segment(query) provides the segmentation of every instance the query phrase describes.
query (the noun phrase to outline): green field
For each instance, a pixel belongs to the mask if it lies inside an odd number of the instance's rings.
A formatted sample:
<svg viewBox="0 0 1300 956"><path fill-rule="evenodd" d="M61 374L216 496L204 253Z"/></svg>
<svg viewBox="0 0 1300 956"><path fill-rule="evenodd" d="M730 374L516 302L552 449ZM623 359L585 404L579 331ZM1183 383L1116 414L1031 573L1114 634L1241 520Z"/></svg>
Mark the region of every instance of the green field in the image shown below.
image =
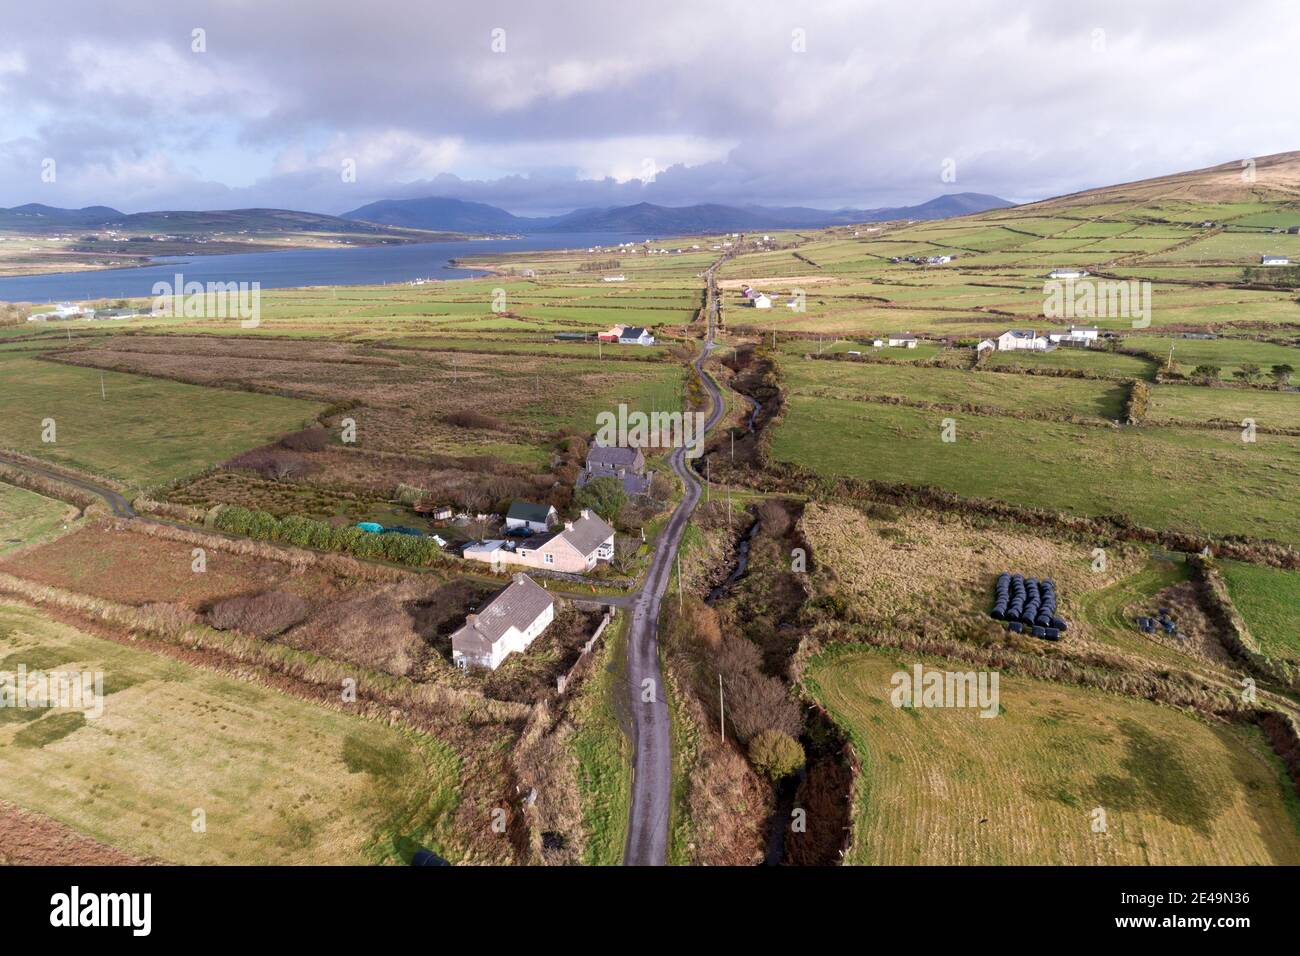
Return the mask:
<svg viewBox="0 0 1300 956"><path fill-rule="evenodd" d="M211 672L163 656L96 638L22 608L0 604L0 670L11 672L19 667L103 672L105 697L99 718L71 710L7 709L0 711L1 799L41 813L132 854L186 864L364 864L407 860L416 847L425 846L456 862L462 856L450 825L458 799L458 759L450 749L430 738L330 710L258 685ZM194 831L195 810L202 811L207 832Z"/></svg>
<svg viewBox="0 0 1300 956"><path fill-rule="evenodd" d="M1172 384L1162 384L1153 387L1148 419L1152 421L1208 421L1225 422L1240 429L1242 420L1252 419L1258 427L1300 429L1300 393L1267 391L1256 389L1234 389Z"/></svg>
<svg viewBox="0 0 1300 956"><path fill-rule="evenodd" d="M1141 358L1112 352L1102 349L1087 349L1062 347L1046 352L1015 351L1011 352L993 352L989 360L990 364L996 366L1019 366L1023 368L1034 368L1038 367L1079 369L1113 377L1150 379L1154 377L1155 364Z"/></svg>
<svg viewBox="0 0 1300 956"><path fill-rule="evenodd" d="M1007 374L848 361L785 361L788 387L796 394L851 400L883 395L906 400L951 405L968 404L1015 411L1119 419L1127 393L1123 386L1102 381Z"/></svg>
<svg viewBox="0 0 1300 956"><path fill-rule="evenodd" d="M885 865L1294 865L1300 862L1300 804L1282 766L1254 727L1206 723L1168 707L1078 688L1000 674L998 717L981 718L974 709L896 708L891 703L891 675L918 662L859 646L839 645L814 658L807 671L806 686L850 737L862 764L853 813L854 831L846 863ZM926 662L928 668L971 669L969 665ZM1098 807L1104 812L1105 832L1093 831Z"/></svg>
<svg viewBox="0 0 1300 956"><path fill-rule="evenodd" d="M623 858L631 801L631 743L617 719L616 696L626 694L626 686L620 670L611 670L605 661L622 661L626 624L622 620L609 626L605 647L599 660L600 667L594 666L575 705L573 714L577 728L572 747L578 759L578 781L587 843L583 862L588 865L621 865Z"/></svg>
<svg viewBox="0 0 1300 956"><path fill-rule="evenodd" d="M63 502L53 500L28 490L0 482L0 555L43 539L55 533L63 524L70 511L75 514L75 510Z"/></svg>
<svg viewBox="0 0 1300 956"><path fill-rule="evenodd" d="M1269 657L1300 661L1300 573L1233 561L1223 561L1222 574L1234 604L1263 653Z"/></svg>
<svg viewBox="0 0 1300 956"><path fill-rule="evenodd" d="M1172 345L1174 365L1189 375L1195 367L1202 364L1212 364L1220 366L1224 378L1231 378L1242 365L1248 363L1258 365L1262 371L1262 381L1270 380L1270 370L1273 365L1289 364L1297 370L1297 380L1300 380L1300 348L1247 339L1219 338L1210 340L1131 335L1123 340L1124 348L1148 353L1163 367L1169 358Z"/></svg>
<svg viewBox="0 0 1300 956"><path fill-rule="evenodd" d="M936 486L962 494L1090 515L1121 514L1149 527L1183 529L1212 534L1240 534L1292 543L1300 542L1300 500L1276 494L1277 488L1300 485L1300 439L1259 434L1255 443L1243 443L1238 432L1148 426L1119 429L923 410L792 394L786 418L773 437L773 458L803 465L825 474ZM956 442L941 442L942 419L956 420Z"/></svg>
<svg viewBox="0 0 1300 956"><path fill-rule="evenodd" d="M159 485L202 470L237 453L304 426L320 412L324 405L268 395L201 387L148 377L111 372L100 371L31 359L15 353L0 353L0 403L7 412L0 420L0 445L92 473L117 479L136 489ZM46 418L54 420L54 443L42 441Z"/></svg>

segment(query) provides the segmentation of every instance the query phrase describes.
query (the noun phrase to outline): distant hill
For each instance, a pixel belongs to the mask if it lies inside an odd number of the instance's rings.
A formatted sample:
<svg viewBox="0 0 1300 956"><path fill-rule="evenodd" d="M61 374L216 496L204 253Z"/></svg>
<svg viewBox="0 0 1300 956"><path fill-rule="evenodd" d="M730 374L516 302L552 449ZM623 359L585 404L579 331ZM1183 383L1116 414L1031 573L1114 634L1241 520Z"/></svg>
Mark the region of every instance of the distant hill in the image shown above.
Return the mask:
<svg viewBox="0 0 1300 956"><path fill-rule="evenodd" d="M865 210L853 209L823 210L807 207L730 206L710 203L671 208L646 202L620 207L581 209L558 217L520 217L486 204L439 197L375 202L343 214L343 218L409 228L518 233L555 232L618 232L657 235L693 234L762 229L805 228L896 219L938 219L1012 206L998 197L975 193L960 193L938 197L916 206Z"/></svg>
<svg viewBox="0 0 1300 956"><path fill-rule="evenodd" d="M1300 150L1241 160L1235 160L1209 167L1121 184L1096 188L1052 198L1018 207L1032 214L1044 208L1119 202L1181 201L1207 203L1225 203L1256 200L1285 201L1300 200Z"/></svg>
<svg viewBox="0 0 1300 956"><path fill-rule="evenodd" d="M319 214L279 209L249 209L206 211L162 211L127 214L105 206L93 206L80 209L67 209L38 204L27 204L7 209L0 208L0 232L43 234L96 230L137 234L210 235L217 233L260 234L321 233L370 236L399 235L399 230L384 225Z"/></svg>

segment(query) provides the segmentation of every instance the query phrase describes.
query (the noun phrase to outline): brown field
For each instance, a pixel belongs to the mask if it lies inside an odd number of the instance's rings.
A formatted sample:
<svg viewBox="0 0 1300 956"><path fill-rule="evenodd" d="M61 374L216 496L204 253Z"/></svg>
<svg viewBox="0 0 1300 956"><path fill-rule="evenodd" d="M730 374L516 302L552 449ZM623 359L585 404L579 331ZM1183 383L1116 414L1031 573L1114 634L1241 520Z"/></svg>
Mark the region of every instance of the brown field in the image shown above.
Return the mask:
<svg viewBox="0 0 1300 956"><path fill-rule="evenodd" d="M142 861L125 852L92 839L55 820L0 800L0 866L123 866L140 865Z"/></svg>

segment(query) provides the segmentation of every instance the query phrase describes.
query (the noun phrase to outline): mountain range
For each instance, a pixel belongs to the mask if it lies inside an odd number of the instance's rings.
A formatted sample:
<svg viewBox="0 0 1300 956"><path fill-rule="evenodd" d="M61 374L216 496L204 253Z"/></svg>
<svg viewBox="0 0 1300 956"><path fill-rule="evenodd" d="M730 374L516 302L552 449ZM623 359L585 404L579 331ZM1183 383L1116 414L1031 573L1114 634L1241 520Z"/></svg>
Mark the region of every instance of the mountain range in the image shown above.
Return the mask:
<svg viewBox="0 0 1300 956"><path fill-rule="evenodd" d="M585 208L554 217L520 217L488 204L443 197L434 197L377 201L342 214L342 218L404 228L496 233L583 232L614 232L671 235L759 229L804 228L901 219L940 219L1011 206L1011 202L989 195L967 192L941 196L918 205L890 208L825 210L798 206L774 207L755 205L734 206L711 204L670 207L644 202L621 207Z"/></svg>
<svg viewBox="0 0 1300 956"><path fill-rule="evenodd" d="M67 209L35 203L0 209L0 232L18 232L26 234L47 234L86 230L107 231L136 234L161 233L172 235L210 235L216 233L279 234L306 233L324 233L362 236L396 236L401 230L397 227L326 215L279 209L249 209L202 211L159 211L128 214L106 206L91 206L78 209Z"/></svg>

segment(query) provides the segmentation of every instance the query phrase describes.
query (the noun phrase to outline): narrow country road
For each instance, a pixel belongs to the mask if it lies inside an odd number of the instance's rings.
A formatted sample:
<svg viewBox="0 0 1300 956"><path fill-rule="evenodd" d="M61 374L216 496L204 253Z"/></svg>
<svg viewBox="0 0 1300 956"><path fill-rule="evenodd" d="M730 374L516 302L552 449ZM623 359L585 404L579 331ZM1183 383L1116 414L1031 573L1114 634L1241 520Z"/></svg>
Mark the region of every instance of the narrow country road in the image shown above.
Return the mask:
<svg viewBox="0 0 1300 956"><path fill-rule="evenodd" d="M672 746L670 722L659 663L657 625L660 608L687 523L701 496L701 483L685 458L685 449L679 448L670 456L671 467L684 483L685 494L659 537L647 579L634 604L628 638L627 673L634 755L630 818L624 860L625 865L661 865L666 863L672 780ZM712 348L718 305L713 273L719 262L706 271L707 288L706 307L707 332L703 350L693 364L709 394L712 406L703 431L711 430L724 415L725 406L716 384L704 373L702 367Z"/></svg>
<svg viewBox="0 0 1300 956"><path fill-rule="evenodd" d="M103 499L108 505L114 515L120 517L135 517L135 513L127 499L117 492L107 487L95 484L80 478L75 478L56 470L35 465L27 461L12 459L0 453L0 462L11 465L29 473L72 486Z"/></svg>

